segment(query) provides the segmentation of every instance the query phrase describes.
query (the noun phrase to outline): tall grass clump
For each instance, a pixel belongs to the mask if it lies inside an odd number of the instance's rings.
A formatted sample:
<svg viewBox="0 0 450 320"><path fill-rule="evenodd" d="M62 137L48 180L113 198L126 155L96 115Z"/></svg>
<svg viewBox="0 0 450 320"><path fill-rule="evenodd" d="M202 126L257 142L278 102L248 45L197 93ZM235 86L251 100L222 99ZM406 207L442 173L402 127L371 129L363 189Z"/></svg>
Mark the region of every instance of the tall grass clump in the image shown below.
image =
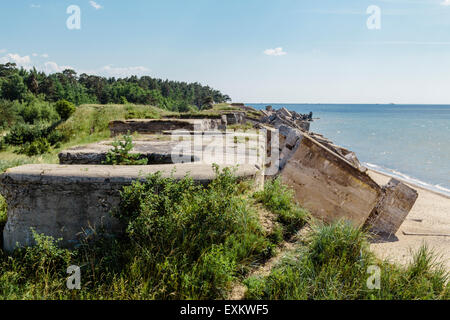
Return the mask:
<svg viewBox="0 0 450 320"><path fill-rule="evenodd" d="M71 295L67 290L65 280L67 276L66 271L74 256L74 252L64 249L58 248L58 241L46 236L33 231L33 236L36 243L35 246L18 249L9 256L0 250L0 292L0 299L52 299L67 298Z"/></svg>
<svg viewBox="0 0 450 320"><path fill-rule="evenodd" d="M150 177L146 183L136 182L130 187L123 188L121 208L117 216L126 227L125 234L134 249L134 255L141 257L134 267L140 270L145 279L147 294L158 299L205 299L225 297L229 285L246 263L259 259L270 254L272 245L264 236L255 213L250 210L245 201L237 192L237 182L229 168L221 171L216 167L217 178L206 188L194 184L193 179L187 178L177 182L157 174Z"/></svg>
<svg viewBox="0 0 450 320"><path fill-rule="evenodd" d="M288 186L284 185L279 177L275 179L266 181L264 186L264 190L255 193L254 196L256 200L262 203L265 207L276 215L278 220L284 227L285 236L288 237L297 231L307 223L309 219L309 214L307 211L296 204L293 191Z"/></svg>
<svg viewBox="0 0 450 320"><path fill-rule="evenodd" d="M266 277L252 277L245 281L249 289L245 298L254 299L298 300L321 299L437 299L448 298L447 274L440 268L435 269L433 254L424 247L420 250L411 264L405 268L377 260L370 251L365 233L345 222L340 222L332 225L315 227L310 236L306 245L299 248L296 253L286 257L272 270L270 275ZM368 271L368 266L379 266L381 273L380 289L368 289L367 282L370 275Z"/></svg>

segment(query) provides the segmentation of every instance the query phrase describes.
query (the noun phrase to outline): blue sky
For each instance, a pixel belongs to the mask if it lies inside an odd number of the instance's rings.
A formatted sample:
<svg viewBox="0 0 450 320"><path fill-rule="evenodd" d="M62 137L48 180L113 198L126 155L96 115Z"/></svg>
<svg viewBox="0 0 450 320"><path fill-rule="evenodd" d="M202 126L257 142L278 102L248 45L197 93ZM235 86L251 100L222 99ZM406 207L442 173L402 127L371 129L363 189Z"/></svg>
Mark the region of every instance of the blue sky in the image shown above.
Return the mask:
<svg viewBox="0 0 450 320"><path fill-rule="evenodd" d="M0 62L13 61L27 68L34 66L48 72L57 72L69 66L80 73L84 72L108 76L145 75L176 80L202 82L230 95L234 101L252 102L359 103L450 103L450 0L222 0L131 0L127 1L109 0L41 0L19 1L1 1L0 10ZM81 30L69 30L65 24L70 15L65 11L72 4L81 8ZM370 15L365 12L371 4L381 8L381 30L368 30L366 22Z"/></svg>

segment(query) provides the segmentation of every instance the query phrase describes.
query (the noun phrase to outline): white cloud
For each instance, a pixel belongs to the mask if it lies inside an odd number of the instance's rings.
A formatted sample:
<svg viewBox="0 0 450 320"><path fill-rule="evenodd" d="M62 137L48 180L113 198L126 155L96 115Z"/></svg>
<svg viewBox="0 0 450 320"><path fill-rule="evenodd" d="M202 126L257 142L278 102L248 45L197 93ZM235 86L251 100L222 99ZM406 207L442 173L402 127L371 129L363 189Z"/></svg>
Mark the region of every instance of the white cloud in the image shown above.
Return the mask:
<svg viewBox="0 0 450 320"><path fill-rule="evenodd" d="M107 65L96 69L84 70L82 69L78 70L70 66L61 66L56 63L57 62L49 61L44 63L43 71L47 73L52 73L61 72L66 69L70 69L74 70L79 74L85 73L91 75L96 75L108 77L126 77L134 75L139 76L149 74L150 70L146 67L142 66L120 67L115 67L112 65Z"/></svg>
<svg viewBox="0 0 450 320"><path fill-rule="evenodd" d="M77 70L71 66L65 65L60 65L53 61L47 61L42 64L38 58L38 63L31 61L30 55L22 56L18 54L9 53L3 56L0 56L0 64L4 64L8 62L16 63L18 67L23 67L26 69L30 69L34 66L36 69L41 70L48 74L61 72L67 69L71 69L76 71L80 74L85 73L95 75L110 77L126 77L134 75L139 76L148 75L151 71L148 67L140 66L118 67L112 65L108 65L94 69L88 70ZM31 53L31 56L41 58L49 58L48 54ZM0 52L1 53L7 52L3 48Z"/></svg>
<svg viewBox="0 0 450 320"><path fill-rule="evenodd" d="M30 67L31 61L30 56L23 56L23 57L18 54L15 54L9 53L5 56L0 58L0 63L2 63L3 64L9 62L18 64L17 65L17 66L26 68Z"/></svg>
<svg viewBox="0 0 450 320"><path fill-rule="evenodd" d="M283 51L283 49L282 47L278 47L273 49L268 49L264 51L264 55L265 54L269 56L282 56L287 54L287 52Z"/></svg>
<svg viewBox="0 0 450 320"><path fill-rule="evenodd" d="M0 53L5 53L6 51L6 49L0 49Z"/></svg>
<svg viewBox="0 0 450 320"><path fill-rule="evenodd" d="M43 71L47 73L54 73L61 72L67 69L75 69L70 66L59 66L56 62L48 61L49 62L45 62L44 65Z"/></svg>
<svg viewBox="0 0 450 320"><path fill-rule="evenodd" d="M31 4L30 7L33 8L39 8L42 7L38 4Z"/></svg>
<svg viewBox="0 0 450 320"><path fill-rule="evenodd" d="M443 0L445 1L441 2L441 5L446 6L450 6L450 0Z"/></svg>
<svg viewBox="0 0 450 320"><path fill-rule="evenodd" d="M114 67L111 65L107 65L92 73L94 73L104 75L106 76L123 77L134 75L135 75L139 76L144 74L148 74L151 70L146 67L142 66L122 67Z"/></svg>
<svg viewBox="0 0 450 320"><path fill-rule="evenodd" d="M101 9L104 7L100 5L94 1L89 1L90 5L97 10Z"/></svg>

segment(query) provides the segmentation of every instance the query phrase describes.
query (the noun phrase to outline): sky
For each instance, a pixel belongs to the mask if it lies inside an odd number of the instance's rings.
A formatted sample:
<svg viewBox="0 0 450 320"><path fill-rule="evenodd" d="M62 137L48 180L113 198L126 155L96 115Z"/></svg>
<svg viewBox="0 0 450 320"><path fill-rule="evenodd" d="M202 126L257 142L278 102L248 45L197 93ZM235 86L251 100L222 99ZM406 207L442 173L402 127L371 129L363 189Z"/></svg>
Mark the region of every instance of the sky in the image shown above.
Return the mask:
<svg viewBox="0 0 450 320"><path fill-rule="evenodd" d="M0 63L13 62L28 69L34 67L49 73L71 68L78 72L108 76L123 77L135 74L180 81L197 82L213 87L231 96L234 102L261 103L379 103L450 104L450 0L191 0L96 0L24 0L10 1L2 0L0 4ZM73 4L80 9L80 28L74 28L74 11L66 11Z"/></svg>

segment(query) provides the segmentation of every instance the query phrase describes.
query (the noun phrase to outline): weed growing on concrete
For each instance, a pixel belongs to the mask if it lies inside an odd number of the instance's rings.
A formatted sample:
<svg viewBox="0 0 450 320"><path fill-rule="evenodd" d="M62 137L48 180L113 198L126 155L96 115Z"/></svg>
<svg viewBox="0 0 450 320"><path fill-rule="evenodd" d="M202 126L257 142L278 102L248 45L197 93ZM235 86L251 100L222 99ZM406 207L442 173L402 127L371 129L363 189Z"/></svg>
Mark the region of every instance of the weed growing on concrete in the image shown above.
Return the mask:
<svg viewBox="0 0 450 320"><path fill-rule="evenodd" d="M112 143L113 149L108 152L106 156L106 160L102 164L109 165L147 165L149 159L145 158L142 158L142 155L137 153L130 153L134 146L132 141L132 137L128 131L128 134L122 136L123 141L117 139Z"/></svg>

